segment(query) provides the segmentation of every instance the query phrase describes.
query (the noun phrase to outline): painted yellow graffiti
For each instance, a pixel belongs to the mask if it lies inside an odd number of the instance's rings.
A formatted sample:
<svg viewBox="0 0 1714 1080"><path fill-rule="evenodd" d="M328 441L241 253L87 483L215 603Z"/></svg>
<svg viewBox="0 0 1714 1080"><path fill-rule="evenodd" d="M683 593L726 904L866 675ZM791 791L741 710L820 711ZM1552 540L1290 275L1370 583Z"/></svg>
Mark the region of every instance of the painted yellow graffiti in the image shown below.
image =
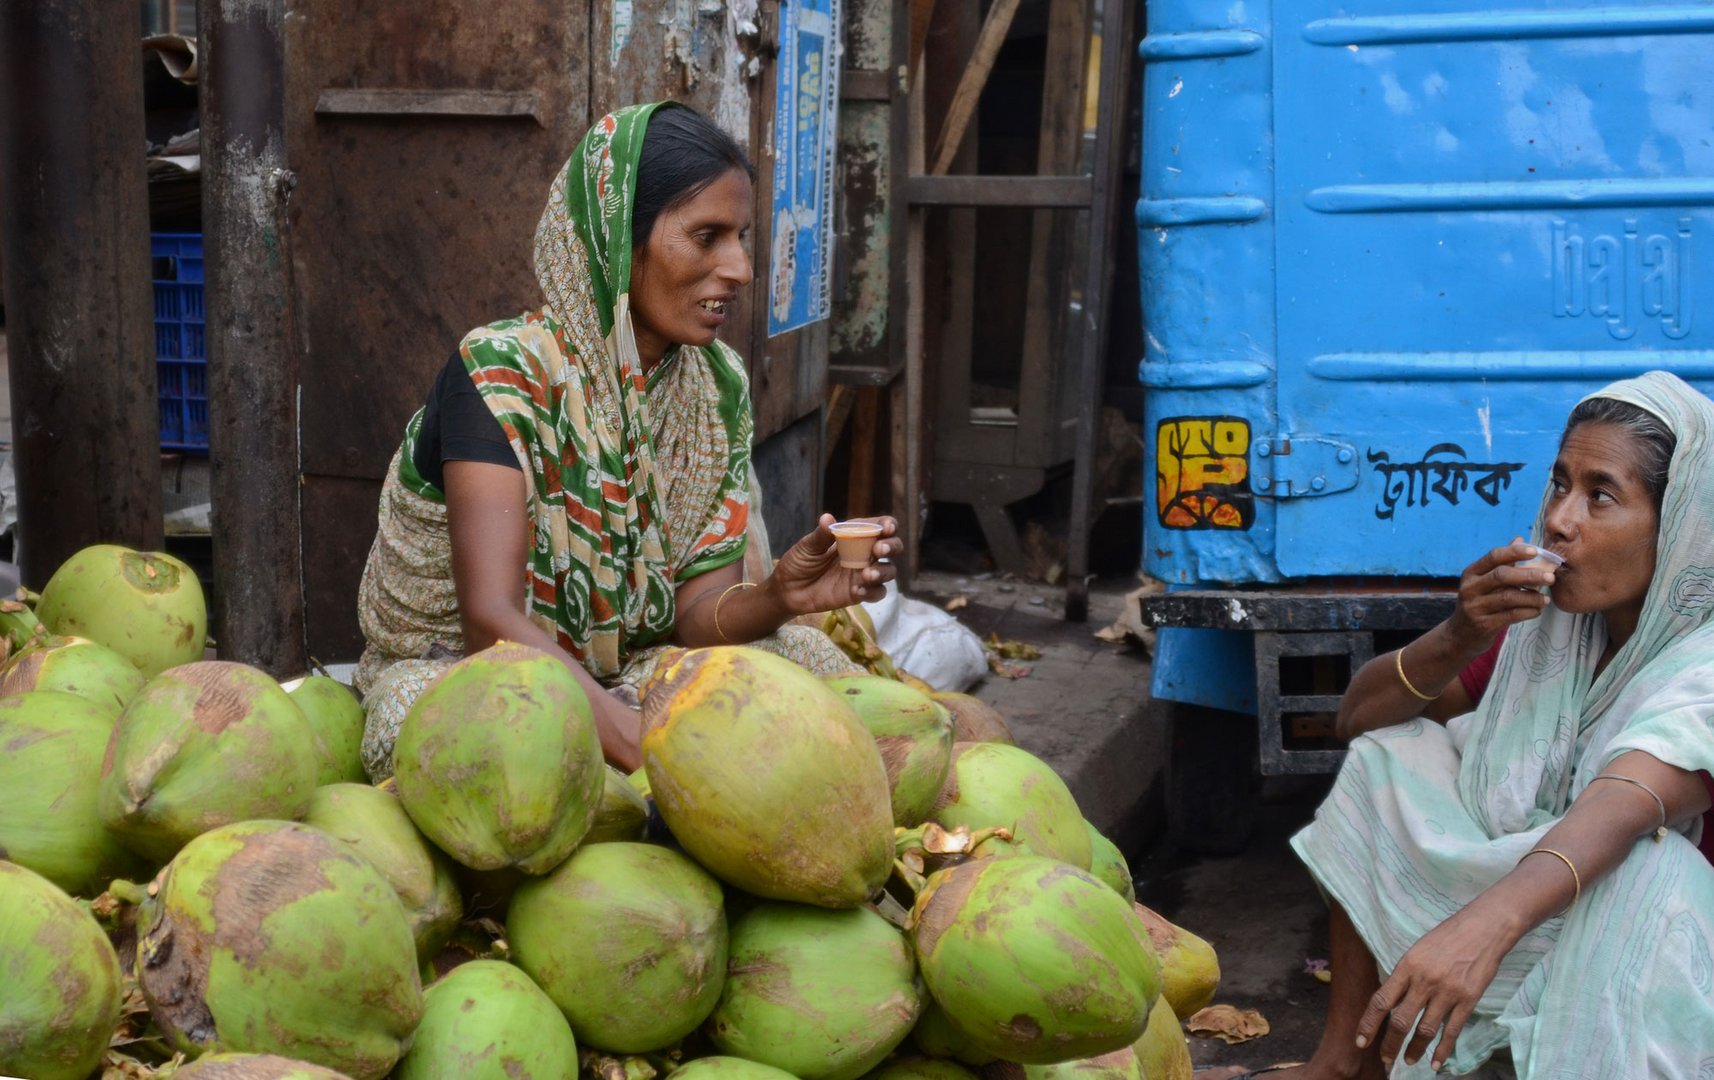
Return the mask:
<svg viewBox="0 0 1714 1080"><path fill-rule="evenodd" d="M1254 520L1254 499L1249 486L1247 457L1250 445L1250 424L1242 419L1230 417L1179 417L1160 422L1157 431L1157 511L1161 526L1177 529L1248 529Z"/></svg>

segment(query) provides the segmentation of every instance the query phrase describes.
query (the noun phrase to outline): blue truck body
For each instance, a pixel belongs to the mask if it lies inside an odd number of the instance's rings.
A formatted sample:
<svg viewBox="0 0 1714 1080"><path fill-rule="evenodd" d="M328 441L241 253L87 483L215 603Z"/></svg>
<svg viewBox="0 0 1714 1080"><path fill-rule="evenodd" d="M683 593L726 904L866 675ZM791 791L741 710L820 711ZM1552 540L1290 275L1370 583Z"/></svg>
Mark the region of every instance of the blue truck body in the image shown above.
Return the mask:
<svg viewBox="0 0 1714 1080"><path fill-rule="evenodd" d="M1512 1L1501 9L1461 0L1150 0L1143 44L1142 181L1136 212L1142 288L1145 476L1144 570L1174 587L1310 588L1358 579L1424 583L1453 578L1478 555L1530 529L1566 415L1580 397L1614 379L1661 367L1714 391L1714 3ZM1212 627L1163 629L1154 675L1156 698L1254 712L1256 691L1233 673L1250 653L1244 631Z"/></svg>

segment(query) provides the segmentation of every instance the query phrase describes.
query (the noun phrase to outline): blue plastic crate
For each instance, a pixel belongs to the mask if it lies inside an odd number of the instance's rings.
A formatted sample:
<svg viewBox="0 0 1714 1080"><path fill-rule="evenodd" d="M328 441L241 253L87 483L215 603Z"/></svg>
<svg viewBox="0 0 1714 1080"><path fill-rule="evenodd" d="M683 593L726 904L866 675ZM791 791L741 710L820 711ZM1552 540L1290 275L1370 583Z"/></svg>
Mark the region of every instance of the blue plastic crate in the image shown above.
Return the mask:
<svg viewBox="0 0 1714 1080"><path fill-rule="evenodd" d="M162 449L205 452L208 447L208 414L206 368L202 235L158 233L151 236L151 247Z"/></svg>

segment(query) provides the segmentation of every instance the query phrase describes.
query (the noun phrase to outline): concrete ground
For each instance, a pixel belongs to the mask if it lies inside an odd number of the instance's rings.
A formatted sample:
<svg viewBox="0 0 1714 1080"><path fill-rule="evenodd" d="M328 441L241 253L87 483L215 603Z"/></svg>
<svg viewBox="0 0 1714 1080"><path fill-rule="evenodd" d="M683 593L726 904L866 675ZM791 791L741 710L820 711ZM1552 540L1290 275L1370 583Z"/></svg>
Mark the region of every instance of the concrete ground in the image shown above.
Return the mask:
<svg viewBox="0 0 1714 1080"><path fill-rule="evenodd" d="M1289 836L1308 821L1327 786L1324 778L1271 779L1263 788L1259 830L1247 850L1235 857L1203 858L1177 850L1164 838L1162 792L1167 750L1163 729L1148 701L1150 666L1147 651L1135 644L1109 644L1093 634L1118 619L1133 579L1101 579L1091 584L1090 622L1072 625L1061 620L1063 588L999 577L926 572L914 580L910 595L942 605L960 595L969 599L955 615L985 639L990 633L1040 647L1041 659L1020 662L1029 672L1017 680L990 675L970 691L1002 712L1021 745L1056 767L1091 822L1118 843L1130 863L1142 902L1212 943L1221 959L1222 983L1215 1002L1258 1010L1272 1027L1269 1035L1232 1047L1213 1039L1190 1038L1192 1058L1198 1069L1224 1065L1259 1066L1308 1058L1319 1035L1328 989L1308 972L1313 961L1327 959L1325 908L1311 880L1287 845Z"/></svg>

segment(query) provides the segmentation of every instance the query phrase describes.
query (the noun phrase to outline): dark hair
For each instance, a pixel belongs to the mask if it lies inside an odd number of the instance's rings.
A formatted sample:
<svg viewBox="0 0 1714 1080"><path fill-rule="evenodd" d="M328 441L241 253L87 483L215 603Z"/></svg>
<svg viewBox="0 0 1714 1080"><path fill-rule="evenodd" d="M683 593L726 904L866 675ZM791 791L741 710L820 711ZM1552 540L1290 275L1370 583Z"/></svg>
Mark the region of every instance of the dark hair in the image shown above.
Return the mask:
<svg viewBox="0 0 1714 1080"><path fill-rule="evenodd" d="M1561 444L1577 426L1588 423L1607 424L1620 429L1628 435L1638 454L1637 469L1658 510L1667 484L1669 466L1676 446L1676 438L1661 418L1639 406L1612 398L1597 397L1585 400L1574 409L1568 418Z"/></svg>
<svg viewBox="0 0 1714 1080"><path fill-rule="evenodd" d="M657 218L663 212L690 201L718 178L737 168L754 180L755 168L735 139L691 107L670 103L655 111L649 119L638 164L632 221L633 249L645 246Z"/></svg>

